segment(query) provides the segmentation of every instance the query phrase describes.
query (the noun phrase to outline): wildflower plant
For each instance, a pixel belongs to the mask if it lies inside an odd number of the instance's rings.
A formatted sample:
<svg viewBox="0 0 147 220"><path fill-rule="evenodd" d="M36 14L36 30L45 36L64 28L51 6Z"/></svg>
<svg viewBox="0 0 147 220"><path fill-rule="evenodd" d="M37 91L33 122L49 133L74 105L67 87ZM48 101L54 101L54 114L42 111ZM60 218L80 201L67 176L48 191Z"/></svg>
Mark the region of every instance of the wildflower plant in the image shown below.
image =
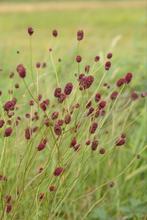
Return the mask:
<svg viewBox="0 0 147 220"><path fill-rule="evenodd" d="M145 117L141 107L145 104L147 94L144 90L139 92L133 89L132 82L135 74L130 72L126 73L114 74L113 61L114 54L108 51L106 55L102 57L98 54L94 55L92 61L88 63L80 53L80 46L84 40L85 34L83 30L79 30L76 35L77 49L71 62L74 63L75 70L69 68L69 73L65 75L61 68L56 65L54 51L54 47L48 49L49 61L44 62L32 60L32 51L33 37L35 34L34 28L28 27L28 36L30 43L30 64L29 66L23 61L16 63L15 67L9 77L12 84L11 89L7 97L1 92L0 126L1 148L0 171L1 219L92 219L90 216L95 207L109 207L109 215L120 218L124 215L121 209L121 199L118 193L123 190L123 185L132 169L133 163L137 167L139 163L137 155L141 155L147 147L138 148L132 154L132 144L131 133L137 129L136 124L138 116ZM52 30L52 36L55 41L61 36L58 30ZM64 64L64 59L59 58L60 67ZM116 206L111 206L111 200L116 200ZM48 80L48 75L52 75L52 80ZM128 196L128 191L126 190L126 197ZM134 111L137 107L138 111Z"/></svg>

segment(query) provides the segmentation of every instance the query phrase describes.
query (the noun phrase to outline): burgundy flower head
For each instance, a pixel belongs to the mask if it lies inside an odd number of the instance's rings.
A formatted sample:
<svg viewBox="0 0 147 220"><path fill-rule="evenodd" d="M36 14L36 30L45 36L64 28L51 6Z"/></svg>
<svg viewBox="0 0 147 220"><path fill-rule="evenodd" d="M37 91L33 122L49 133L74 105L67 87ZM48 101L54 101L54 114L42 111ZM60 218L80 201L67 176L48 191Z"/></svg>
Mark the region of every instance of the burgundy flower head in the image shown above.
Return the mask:
<svg viewBox="0 0 147 220"><path fill-rule="evenodd" d="M7 127L9 128L6 128L4 133L4 137L7 137L11 136L12 132L13 131L11 127Z"/></svg>
<svg viewBox="0 0 147 220"><path fill-rule="evenodd" d="M139 98L139 94L138 96L137 92L133 91L131 94L131 98L133 102L134 101L138 99Z"/></svg>
<svg viewBox="0 0 147 220"><path fill-rule="evenodd" d="M6 207L6 213L10 213L12 209L12 205L11 204L7 204Z"/></svg>
<svg viewBox="0 0 147 220"><path fill-rule="evenodd" d="M58 32L55 28L52 32L52 34L55 38L56 37L58 36Z"/></svg>
<svg viewBox="0 0 147 220"><path fill-rule="evenodd" d="M3 119L0 119L0 128L2 128L4 126L5 122Z"/></svg>
<svg viewBox="0 0 147 220"><path fill-rule="evenodd" d="M61 126L58 126L60 125L56 123L54 127L54 131L57 136L60 136L62 132Z"/></svg>
<svg viewBox="0 0 147 220"><path fill-rule="evenodd" d="M107 55L107 58L110 59L112 58L112 53L110 51Z"/></svg>
<svg viewBox="0 0 147 220"><path fill-rule="evenodd" d="M59 98L62 91L61 88L56 88L54 92L54 96L57 98Z"/></svg>
<svg viewBox="0 0 147 220"><path fill-rule="evenodd" d="M110 95L110 99L113 100L115 100L117 98L118 94L118 93L119 92L115 91L111 93L113 94Z"/></svg>
<svg viewBox="0 0 147 220"><path fill-rule="evenodd" d="M66 114L64 120L65 124L69 124L71 120L71 115L70 114Z"/></svg>
<svg viewBox="0 0 147 220"><path fill-rule="evenodd" d="M29 127L25 129L25 136L26 140L29 140L31 138L32 132L31 127L30 129Z"/></svg>
<svg viewBox="0 0 147 220"><path fill-rule="evenodd" d="M24 66L22 65L24 64L19 64L16 69L18 73L21 78L25 78L26 76L26 70Z"/></svg>
<svg viewBox="0 0 147 220"><path fill-rule="evenodd" d="M54 176L60 176L64 171L65 170L61 167L57 167L54 171Z"/></svg>
<svg viewBox="0 0 147 220"><path fill-rule="evenodd" d="M39 150L37 151L41 151L46 147L47 141L47 139L42 139L37 148Z"/></svg>
<svg viewBox="0 0 147 220"><path fill-rule="evenodd" d="M77 40L79 41L83 40L84 36L84 34L83 30L79 30L78 32L77 30Z"/></svg>
<svg viewBox="0 0 147 220"><path fill-rule="evenodd" d="M99 102L101 98L101 94L100 93L96 93L95 98L95 102Z"/></svg>
<svg viewBox="0 0 147 220"><path fill-rule="evenodd" d="M73 84L70 82L66 84L64 90L65 95L70 95L73 89Z"/></svg>
<svg viewBox="0 0 147 220"><path fill-rule="evenodd" d="M123 137L119 138L118 139L116 142L116 146L121 146L125 144L125 138L121 138Z"/></svg>
<svg viewBox="0 0 147 220"><path fill-rule="evenodd" d="M28 33L30 36L33 35L34 31L32 27L28 27Z"/></svg>
<svg viewBox="0 0 147 220"><path fill-rule="evenodd" d="M95 62L98 62L100 60L100 56L95 56L95 60L94 58Z"/></svg>
<svg viewBox="0 0 147 220"><path fill-rule="evenodd" d="M103 101L100 101L99 105L99 109L101 109L105 108L106 104L106 101L102 100Z"/></svg>
<svg viewBox="0 0 147 220"><path fill-rule="evenodd" d="M64 103L62 102L66 99L66 95L63 93L62 92L58 98L59 103Z"/></svg>
<svg viewBox="0 0 147 220"><path fill-rule="evenodd" d="M51 116L51 119L54 120L58 118L59 114L59 112L53 112Z"/></svg>
<svg viewBox="0 0 147 220"><path fill-rule="evenodd" d="M76 137L72 137L74 138L71 140L70 146L73 147L77 144L77 142Z"/></svg>
<svg viewBox="0 0 147 220"><path fill-rule="evenodd" d="M85 72L88 73L89 73L90 69L90 65L86 65L85 68Z"/></svg>
<svg viewBox="0 0 147 220"><path fill-rule="evenodd" d="M108 60L105 64L105 70L109 70L111 66L111 62L109 61Z"/></svg>
<svg viewBox="0 0 147 220"><path fill-rule="evenodd" d="M131 82L133 75L133 74L129 72L129 73L126 74L124 78L125 79L125 83L128 84Z"/></svg>
<svg viewBox="0 0 147 220"><path fill-rule="evenodd" d="M98 140L93 140L91 144L91 148L94 152L97 148L98 146Z"/></svg>
<svg viewBox="0 0 147 220"><path fill-rule="evenodd" d="M123 84L124 86L125 80L124 78L120 78L119 81L118 79L116 83L117 87L121 87Z"/></svg>
<svg viewBox="0 0 147 220"><path fill-rule="evenodd" d="M94 121L90 127L89 132L92 134L94 134L98 126L99 125L95 122Z"/></svg>
<svg viewBox="0 0 147 220"><path fill-rule="evenodd" d="M82 61L82 58L79 54L76 58L76 62L79 63Z"/></svg>

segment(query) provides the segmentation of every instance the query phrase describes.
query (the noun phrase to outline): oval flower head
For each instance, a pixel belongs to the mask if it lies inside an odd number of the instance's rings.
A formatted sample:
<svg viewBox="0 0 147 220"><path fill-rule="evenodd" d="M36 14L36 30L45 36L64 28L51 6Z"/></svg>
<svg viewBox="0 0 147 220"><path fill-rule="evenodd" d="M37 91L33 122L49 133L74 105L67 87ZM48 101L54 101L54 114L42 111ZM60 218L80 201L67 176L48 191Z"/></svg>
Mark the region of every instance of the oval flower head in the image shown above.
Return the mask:
<svg viewBox="0 0 147 220"><path fill-rule="evenodd" d="M65 170L61 167L57 167L54 171L53 175L54 173L54 176L60 176L64 171Z"/></svg>

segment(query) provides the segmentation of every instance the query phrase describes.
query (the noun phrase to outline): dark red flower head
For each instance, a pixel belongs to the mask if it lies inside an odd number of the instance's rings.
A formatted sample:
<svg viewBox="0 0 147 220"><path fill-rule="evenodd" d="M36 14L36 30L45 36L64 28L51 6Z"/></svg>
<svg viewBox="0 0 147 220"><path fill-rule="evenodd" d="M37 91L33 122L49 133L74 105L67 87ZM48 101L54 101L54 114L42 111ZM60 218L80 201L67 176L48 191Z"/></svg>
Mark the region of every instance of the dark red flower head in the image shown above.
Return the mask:
<svg viewBox="0 0 147 220"><path fill-rule="evenodd" d="M95 60L94 58L95 62L98 62L100 60L100 56L95 56Z"/></svg>
<svg viewBox="0 0 147 220"><path fill-rule="evenodd" d="M13 131L11 127L7 127L9 128L6 128L4 133L4 137L7 137L11 136L12 132Z"/></svg>
<svg viewBox="0 0 147 220"><path fill-rule="evenodd" d="M47 139L42 139L39 144L37 148L39 150L37 151L41 151L46 147L47 141Z"/></svg>
<svg viewBox="0 0 147 220"><path fill-rule="evenodd" d="M125 80L124 78L120 78L119 81L118 79L116 83L117 87L121 87L123 84L124 86Z"/></svg>
<svg viewBox="0 0 147 220"><path fill-rule="evenodd" d="M72 141L71 139L70 147L74 147L77 143L76 137L73 137Z"/></svg>
<svg viewBox="0 0 147 220"><path fill-rule="evenodd" d="M99 109L101 109L105 108L106 104L106 101L102 100L103 101L100 101L99 105Z"/></svg>
<svg viewBox="0 0 147 220"><path fill-rule="evenodd" d="M69 124L71 120L71 115L70 114L66 114L64 120L65 124Z"/></svg>
<svg viewBox="0 0 147 220"><path fill-rule="evenodd" d="M129 73L126 74L124 78L125 79L125 83L129 84L131 82L133 75L133 74L129 72Z"/></svg>
<svg viewBox="0 0 147 220"><path fill-rule="evenodd" d="M137 92L133 91L131 94L131 98L133 102L134 101L138 99L139 98L139 94L138 96Z"/></svg>
<svg viewBox="0 0 147 220"><path fill-rule="evenodd" d="M59 112L53 112L51 116L51 119L54 120L58 118L59 114Z"/></svg>
<svg viewBox="0 0 147 220"><path fill-rule="evenodd" d="M98 126L99 125L95 122L94 121L90 127L89 132L92 134L94 134Z"/></svg>
<svg viewBox="0 0 147 220"><path fill-rule="evenodd" d="M56 88L54 92L54 96L57 98L59 98L62 91L61 88Z"/></svg>
<svg viewBox="0 0 147 220"><path fill-rule="evenodd" d="M79 63L82 61L82 58L79 54L76 58L76 62Z"/></svg>
<svg viewBox="0 0 147 220"><path fill-rule="evenodd" d="M55 28L52 32L52 34L55 38L56 37L58 36L58 32Z"/></svg>
<svg viewBox="0 0 147 220"><path fill-rule="evenodd" d="M91 145L91 149L94 151L97 149L98 145L98 139L97 141L96 139L92 141Z"/></svg>
<svg viewBox="0 0 147 220"><path fill-rule="evenodd" d="M28 27L28 34L31 36L34 32L34 31L32 27Z"/></svg>
<svg viewBox="0 0 147 220"><path fill-rule="evenodd" d="M60 136L62 132L62 129L60 125L56 123L54 127L54 131L57 136Z"/></svg>
<svg viewBox="0 0 147 220"><path fill-rule="evenodd" d="M121 138L118 138L116 142L116 146L120 146L125 144L125 138L119 137Z"/></svg>
<svg viewBox="0 0 147 220"><path fill-rule="evenodd" d="M32 132L31 127L30 129L29 127L25 129L25 136L26 140L29 140L31 138Z"/></svg>
<svg viewBox="0 0 147 220"><path fill-rule="evenodd" d="M25 78L26 76L26 70L24 66L22 65L24 64L19 64L16 69L18 73L21 78Z"/></svg>
<svg viewBox="0 0 147 220"><path fill-rule="evenodd" d="M83 40L84 36L84 34L83 30L79 30L78 32L77 30L77 40L79 41Z"/></svg>
<svg viewBox="0 0 147 220"><path fill-rule="evenodd" d="M90 69L90 65L86 65L85 68L85 72L88 73L89 73Z"/></svg>
<svg viewBox="0 0 147 220"><path fill-rule="evenodd" d="M96 93L95 98L95 102L99 102L101 98L101 94L100 93Z"/></svg>
<svg viewBox="0 0 147 220"><path fill-rule="evenodd" d="M64 171L65 170L61 167L57 167L54 171L54 176L60 176Z"/></svg>
<svg viewBox="0 0 147 220"><path fill-rule="evenodd" d="M118 93L119 92L115 91L111 93L113 94L110 95L110 99L113 100L115 100L117 98L118 94Z"/></svg>
<svg viewBox="0 0 147 220"><path fill-rule="evenodd" d="M105 70L109 70L111 66L111 62L109 61L108 60L105 64Z"/></svg>
<svg viewBox="0 0 147 220"><path fill-rule="evenodd" d="M2 128L4 126L5 122L3 119L0 119L0 128Z"/></svg>
<svg viewBox="0 0 147 220"><path fill-rule="evenodd" d="M64 90L65 95L70 95L73 89L73 84L70 82L66 84Z"/></svg>
<svg viewBox="0 0 147 220"><path fill-rule="evenodd" d="M112 58L112 53L110 51L107 55L107 58L110 59Z"/></svg>
<svg viewBox="0 0 147 220"><path fill-rule="evenodd" d="M63 93L62 92L58 98L59 103L61 103L66 99L66 95Z"/></svg>
<svg viewBox="0 0 147 220"><path fill-rule="evenodd" d="M7 204L6 209L6 213L10 213L12 209L12 205L11 204Z"/></svg>

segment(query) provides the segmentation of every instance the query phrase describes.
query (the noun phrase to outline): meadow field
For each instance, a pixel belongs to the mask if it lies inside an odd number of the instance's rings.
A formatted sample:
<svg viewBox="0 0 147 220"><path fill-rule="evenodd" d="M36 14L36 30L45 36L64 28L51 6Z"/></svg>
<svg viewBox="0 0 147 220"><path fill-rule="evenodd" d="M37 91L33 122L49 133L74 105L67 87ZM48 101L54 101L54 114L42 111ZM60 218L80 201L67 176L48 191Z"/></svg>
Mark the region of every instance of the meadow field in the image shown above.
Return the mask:
<svg viewBox="0 0 147 220"><path fill-rule="evenodd" d="M147 98L147 28L146 1L94 1L79 2L41 3L7 3L1 0L0 8L0 153L0 220L85 220L147 220ZM56 97L54 90L60 86L64 90L66 97ZM91 83L84 85L80 74L84 74L85 80L90 76ZM79 34L82 39L77 40L77 30L83 30L84 36ZM64 117L64 127L57 125ZM29 32L28 27L32 27L34 31ZM128 81L128 72L131 77ZM102 97L98 99L99 92Z"/></svg>

